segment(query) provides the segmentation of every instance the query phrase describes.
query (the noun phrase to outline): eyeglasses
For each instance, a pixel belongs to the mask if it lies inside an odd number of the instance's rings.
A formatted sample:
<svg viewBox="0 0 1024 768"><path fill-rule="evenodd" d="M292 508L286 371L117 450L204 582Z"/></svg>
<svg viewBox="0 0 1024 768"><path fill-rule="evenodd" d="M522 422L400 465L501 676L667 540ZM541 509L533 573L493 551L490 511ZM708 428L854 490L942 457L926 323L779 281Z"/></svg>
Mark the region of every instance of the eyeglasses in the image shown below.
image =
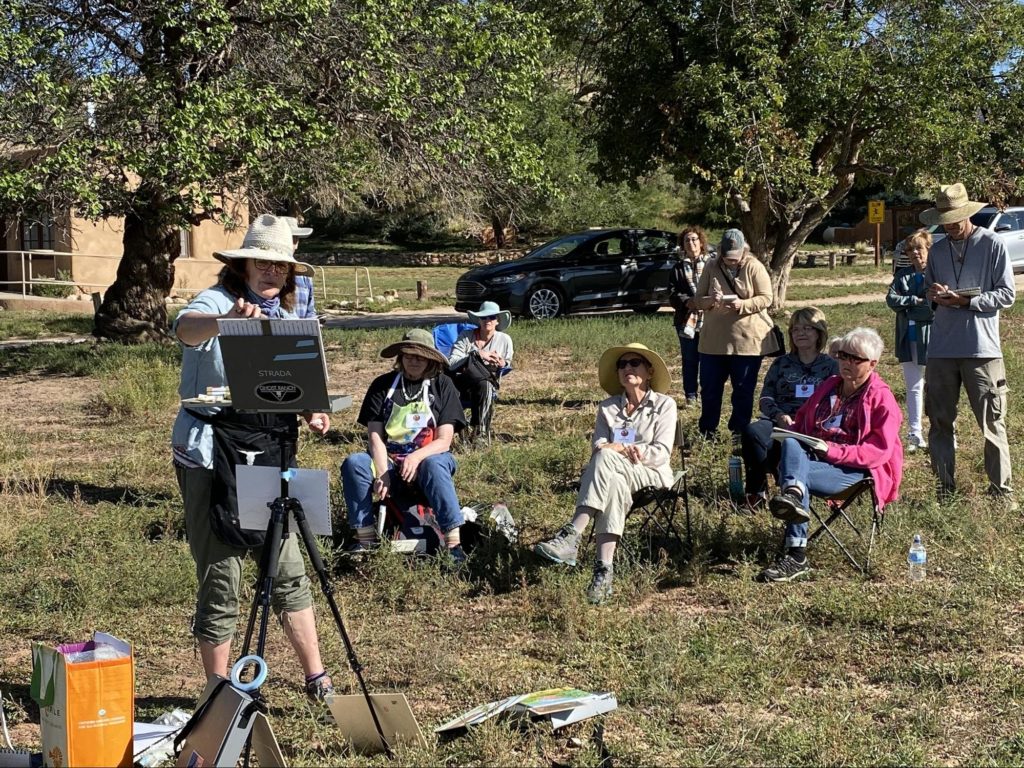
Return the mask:
<svg viewBox="0 0 1024 768"><path fill-rule="evenodd" d="M616 364L617 369L621 370L627 367L638 368L642 365L646 364L645 360L641 358L633 358L628 360L624 359L618 360Z"/></svg>
<svg viewBox="0 0 1024 768"><path fill-rule="evenodd" d="M490 316L486 316L478 318L480 322L484 323L493 321L497 321L498 317L495 315Z"/></svg>
<svg viewBox="0 0 1024 768"><path fill-rule="evenodd" d="M686 237L685 238L686 241L694 241L699 242L700 238L695 235L691 235Z"/></svg>
<svg viewBox="0 0 1024 768"><path fill-rule="evenodd" d="M870 362L868 358L857 356L843 350L841 350L836 353L835 357L841 361L860 363L865 363Z"/></svg>
<svg viewBox="0 0 1024 768"><path fill-rule="evenodd" d="M424 363L429 362L429 358L413 353L406 352L402 355L404 360L412 362Z"/></svg>
<svg viewBox="0 0 1024 768"><path fill-rule="evenodd" d="M271 271L279 275L287 275L292 265L288 262L282 261L275 261L258 259L254 259L253 263L256 269L261 272L266 272Z"/></svg>

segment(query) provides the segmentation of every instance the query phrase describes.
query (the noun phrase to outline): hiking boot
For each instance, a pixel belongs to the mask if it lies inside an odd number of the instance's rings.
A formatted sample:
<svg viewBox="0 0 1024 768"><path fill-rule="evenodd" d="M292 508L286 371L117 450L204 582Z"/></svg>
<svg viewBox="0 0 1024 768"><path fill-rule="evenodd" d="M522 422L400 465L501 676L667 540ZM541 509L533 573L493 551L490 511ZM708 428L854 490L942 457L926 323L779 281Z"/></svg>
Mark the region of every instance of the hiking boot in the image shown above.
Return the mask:
<svg viewBox="0 0 1024 768"><path fill-rule="evenodd" d="M780 493L775 495L769 502L769 509L772 515L778 519L792 523L804 523L809 521L810 517L808 513L803 507L802 496L796 488L791 486L785 489Z"/></svg>
<svg viewBox="0 0 1024 768"><path fill-rule="evenodd" d="M328 674L325 672L304 684L304 688L307 698L313 703L320 703L325 701L326 697L334 694L334 689L332 681Z"/></svg>
<svg viewBox="0 0 1024 768"><path fill-rule="evenodd" d="M594 605L599 605L606 601L612 595L613 571L613 567L600 562L596 562L591 583L587 591L587 598L588 602Z"/></svg>
<svg viewBox="0 0 1024 768"><path fill-rule="evenodd" d="M576 566L580 535L576 531L572 524L567 524L561 528L556 536L549 540L535 545L534 550L537 554L551 561L570 566Z"/></svg>
<svg viewBox="0 0 1024 768"><path fill-rule="evenodd" d="M801 562L797 560L790 554L786 554L775 563L767 567L758 575L757 580L765 583L787 582L795 580L809 574L811 570L809 562L805 557Z"/></svg>

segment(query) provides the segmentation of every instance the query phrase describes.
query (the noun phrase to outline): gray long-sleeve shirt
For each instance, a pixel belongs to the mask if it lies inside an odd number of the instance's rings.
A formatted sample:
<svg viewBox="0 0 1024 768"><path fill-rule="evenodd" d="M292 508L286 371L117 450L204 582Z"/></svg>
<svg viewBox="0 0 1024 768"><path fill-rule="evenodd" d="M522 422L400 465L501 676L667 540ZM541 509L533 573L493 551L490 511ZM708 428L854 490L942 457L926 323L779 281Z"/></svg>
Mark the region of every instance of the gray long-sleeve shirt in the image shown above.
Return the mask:
<svg viewBox="0 0 1024 768"><path fill-rule="evenodd" d="M1015 286L1011 264L1005 245L989 230L975 227L967 241L952 242L948 237L931 248L925 273L927 284L938 283L948 285L951 291L977 289L981 292L972 298L968 307L947 307L936 305L928 349L928 358L1002 358L999 328L999 310L1011 307L1015 300ZM962 264L958 258L961 245L965 250Z"/></svg>

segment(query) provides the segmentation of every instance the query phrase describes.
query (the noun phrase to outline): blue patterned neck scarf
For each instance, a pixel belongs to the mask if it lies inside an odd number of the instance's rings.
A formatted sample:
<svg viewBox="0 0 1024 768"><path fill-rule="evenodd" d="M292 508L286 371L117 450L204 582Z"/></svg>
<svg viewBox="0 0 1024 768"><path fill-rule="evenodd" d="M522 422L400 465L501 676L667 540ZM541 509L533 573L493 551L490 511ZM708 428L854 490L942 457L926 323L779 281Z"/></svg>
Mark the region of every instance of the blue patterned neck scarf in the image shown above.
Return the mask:
<svg viewBox="0 0 1024 768"><path fill-rule="evenodd" d="M246 291L247 293L246 300L251 303L259 306L263 316L270 318L279 318L282 316L279 295L269 299L262 297L247 286Z"/></svg>

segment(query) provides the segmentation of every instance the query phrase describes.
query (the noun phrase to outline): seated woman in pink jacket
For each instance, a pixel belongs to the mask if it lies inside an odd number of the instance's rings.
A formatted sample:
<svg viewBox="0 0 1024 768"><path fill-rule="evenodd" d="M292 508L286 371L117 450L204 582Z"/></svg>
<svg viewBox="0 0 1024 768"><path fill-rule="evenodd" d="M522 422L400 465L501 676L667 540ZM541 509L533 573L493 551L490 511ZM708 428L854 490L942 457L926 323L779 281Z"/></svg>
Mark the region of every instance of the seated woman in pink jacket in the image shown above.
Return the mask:
<svg viewBox="0 0 1024 768"><path fill-rule="evenodd" d="M759 580L769 582L791 581L810 572L806 555L810 494L833 495L871 475L879 503L883 506L897 497L902 474L903 450L899 437L902 413L891 391L875 370L885 345L876 331L868 328L855 328L840 339L837 352L840 374L826 379L797 412L790 430L822 439L828 445L825 452L819 454L793 437L783 440L779 470L781 492L770 500L769 507L774 516L785 521L785 551L778 561L761 572Z"/></svg>

